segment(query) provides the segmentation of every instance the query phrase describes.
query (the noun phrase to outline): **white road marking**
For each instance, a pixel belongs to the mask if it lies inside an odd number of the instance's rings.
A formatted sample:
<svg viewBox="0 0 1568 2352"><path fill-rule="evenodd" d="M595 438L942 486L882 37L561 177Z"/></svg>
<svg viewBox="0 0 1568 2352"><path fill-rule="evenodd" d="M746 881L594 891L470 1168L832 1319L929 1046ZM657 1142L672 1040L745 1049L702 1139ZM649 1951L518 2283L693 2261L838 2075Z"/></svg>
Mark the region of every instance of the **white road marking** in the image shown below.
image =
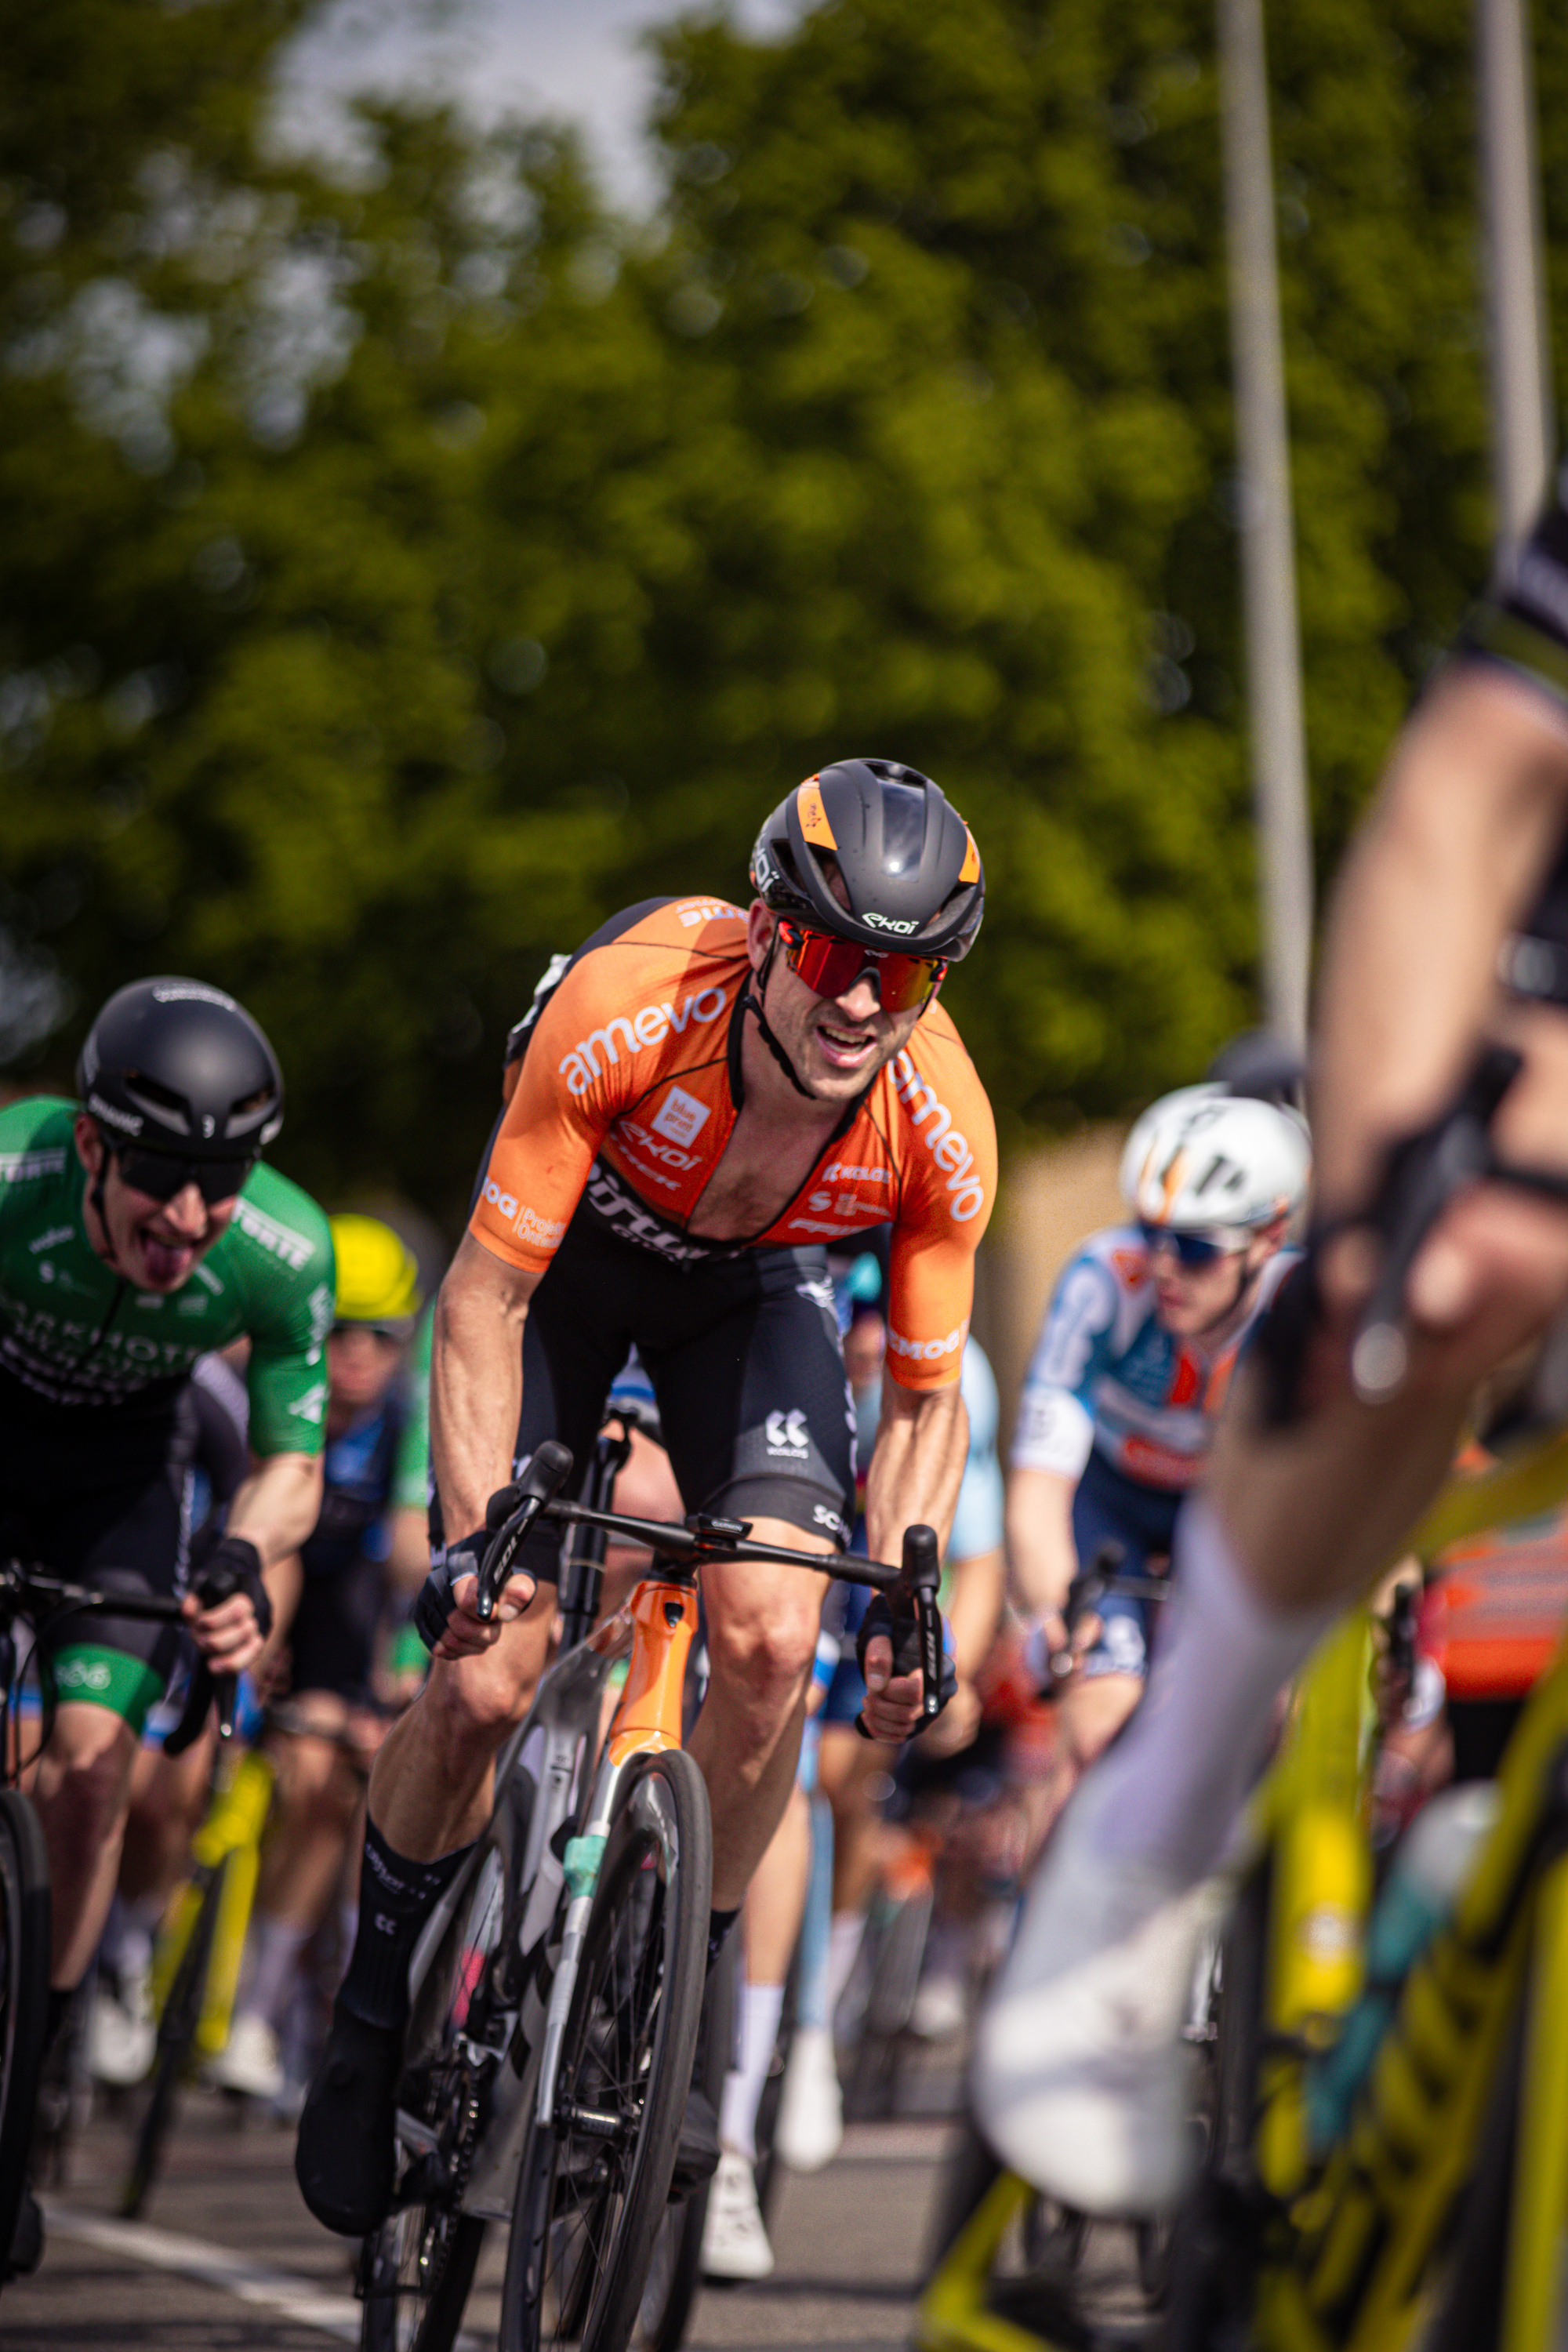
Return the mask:
<svg viewBox="0 0 1568 2352"><path fill-rule="evenodd" d="M47 2197L41 2200L48 2231L145 2264L215 2285L243 2302L342 2342L360 2343L363 2310L352 2295L329 2293L316 2284L259 2263L237 2252L178 2233L78 2210ZM459 2352L479 2352L480 2339L466 2332L458 2340Z"/></svg>

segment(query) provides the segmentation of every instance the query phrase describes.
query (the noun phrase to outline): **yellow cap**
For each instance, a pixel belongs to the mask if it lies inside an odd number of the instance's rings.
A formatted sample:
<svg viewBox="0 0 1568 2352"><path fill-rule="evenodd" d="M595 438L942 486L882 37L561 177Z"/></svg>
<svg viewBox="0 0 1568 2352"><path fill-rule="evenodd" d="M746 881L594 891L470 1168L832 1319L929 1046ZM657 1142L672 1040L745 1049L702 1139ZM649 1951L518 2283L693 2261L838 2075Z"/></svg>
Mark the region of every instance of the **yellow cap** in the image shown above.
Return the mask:
<svg viewBox="0 0 1568 2352"><path fill-rule="evenodd" d="M330 1221L337 1267L335 1314L339 1320L394 1327L411 1320L421 1305L418 1268L413 1255L397 1234L385 1223L361 1213L334 1214Z"/></svg>

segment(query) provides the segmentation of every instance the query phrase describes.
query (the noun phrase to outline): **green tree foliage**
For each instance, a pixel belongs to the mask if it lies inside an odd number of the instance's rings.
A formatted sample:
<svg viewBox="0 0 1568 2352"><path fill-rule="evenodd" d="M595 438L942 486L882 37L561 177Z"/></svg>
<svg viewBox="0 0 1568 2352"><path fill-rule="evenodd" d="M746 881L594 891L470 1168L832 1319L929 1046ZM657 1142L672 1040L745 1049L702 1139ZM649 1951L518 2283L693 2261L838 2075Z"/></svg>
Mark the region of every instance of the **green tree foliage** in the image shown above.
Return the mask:
<svg viewBox="0 0 1568 2352"><path fill-rule="evenodd" d="M836 753L880 751L937 774L975 827L991 886L985 934L948 989L1008 1132L1123 1104L1190 1075L1249 1008L1254 937L1214 52L1208 0L837 0L766 44L707 17L660 34L655 125L668 190L653 223L615 222L564 137L521 131L482 142L454 120L386 111L369 121L380 164L355 175L280 160L258 139L270 60L304 0L57 0L44 12L0 0L0 942L51 954L76 991L57 1065L107 989L150 967L197 969L236 989L276 1034L291 1087L285 1164L328 1193L393 1178L454 1223L493 1106L497 1049L548 953L652 890L742 887L748 845L769 801ZM1303 0L1269 21L1313 784L1321 856L1334 856L1407 698L1482 576L1487 532L1467 0ZM1542 99L1568 78L1568 36L1542 20Z"/></svg>

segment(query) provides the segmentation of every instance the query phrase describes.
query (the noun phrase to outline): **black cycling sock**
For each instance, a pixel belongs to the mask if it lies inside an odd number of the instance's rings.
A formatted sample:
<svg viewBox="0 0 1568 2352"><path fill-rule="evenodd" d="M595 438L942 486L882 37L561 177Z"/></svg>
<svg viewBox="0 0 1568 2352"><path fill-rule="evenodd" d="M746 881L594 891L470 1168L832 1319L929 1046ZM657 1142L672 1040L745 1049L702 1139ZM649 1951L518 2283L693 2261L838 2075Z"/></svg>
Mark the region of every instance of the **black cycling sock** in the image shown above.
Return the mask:
<svg viewBox="0 0 1568 2352"><path fill-rule="evenodd" d="M710 1973L720 1956L729 1935L740 1915L740 1906L729 1910L710 1909L707 1964Z"/></svg>
<svg viewBox="0 0 1568 2352"><path fill-rule="evenodd" d="M392 1850L367 1815L354 1948L338 1997L345 2008L369 2024L399 2029L405 2021L408 2004L407 1969L418 1937L437 1902L471 1849L471 1843L430 1863L412 1861Z"/></svg>

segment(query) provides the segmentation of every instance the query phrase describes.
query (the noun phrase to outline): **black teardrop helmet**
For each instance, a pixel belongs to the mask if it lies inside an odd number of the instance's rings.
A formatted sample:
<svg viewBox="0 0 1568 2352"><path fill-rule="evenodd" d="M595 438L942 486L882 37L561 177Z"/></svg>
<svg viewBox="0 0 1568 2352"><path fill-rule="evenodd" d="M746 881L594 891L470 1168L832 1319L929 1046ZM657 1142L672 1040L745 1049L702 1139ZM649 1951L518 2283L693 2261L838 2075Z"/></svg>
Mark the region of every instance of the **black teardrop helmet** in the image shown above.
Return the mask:
<svg viewBox="0 0 1568 2352"><path fill-rule="evenodd" d="M132 1142L191 1160L255 1157L276 1137L282 1124L282 1080L276 1055L257 1022L229 995L200 981L169 975L130 983L110 998L92 1024L78 1064L78 1092L108 1142Z"/></svg>
<svg viewBox="0 0 1568 2352"><path fill-rule="evenodd" d="M969 829L933 782L914 769L881 759L851 759L826 767L792 792L765 822L752 855L751 881L759 897L773 910L798 916L815 928L871 950L905 947L956 961L967 953L980 928L985 890L980 856ZM831 887L828 876L836 868L848 895L847 911Z"/></svg>

